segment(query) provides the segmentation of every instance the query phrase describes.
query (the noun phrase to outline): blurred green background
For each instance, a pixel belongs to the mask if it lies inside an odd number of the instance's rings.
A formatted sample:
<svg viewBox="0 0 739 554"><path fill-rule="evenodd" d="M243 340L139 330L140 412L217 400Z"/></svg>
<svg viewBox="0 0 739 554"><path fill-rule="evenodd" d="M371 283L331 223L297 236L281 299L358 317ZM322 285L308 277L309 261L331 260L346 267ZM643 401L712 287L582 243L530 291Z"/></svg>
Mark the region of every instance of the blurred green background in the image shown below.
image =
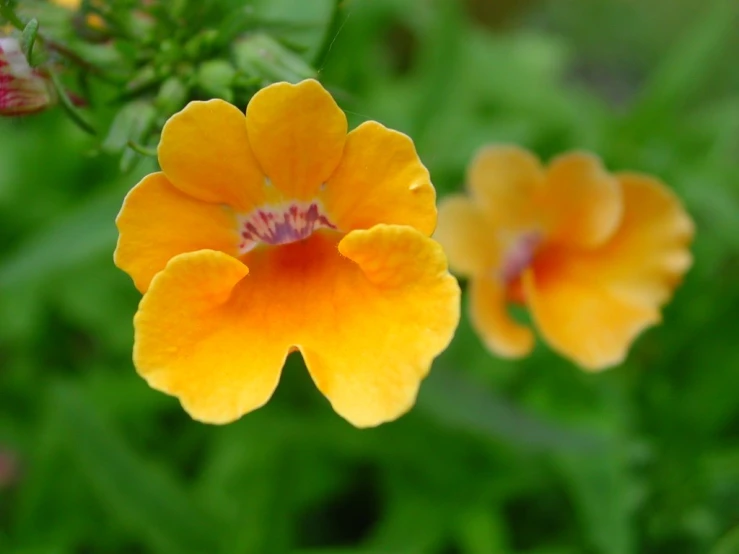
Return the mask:
<svg viewBox="0 0 739 554"><path fill-rule="evenodd" d="M58 110L32 117L0 121L0 553L34 554L75 553L322 553L731 554L739 552L739 352L737 341L739 293L739 2L732 0L574 0L566 1L346 0L333 20L329 0L281 0L261 3L281 17L299 19L292 41L306 45L306 60L319 52L320 76L355 124L370 118L411 134L441 196L460 188L471 153L486 142L515 142L547 157L575 147L594 150L611 169L633 169L656 174L676 189L696 221L695 265L664 314L664 324L642 335L624 365L598 375L587 374L540 345L532 357L515 363L490 357L464 320L453 344L437 361L414 410L399 421L370 430L358 431L336 416L311 383L298 356L291 356L274 399L264 408L225 428L191 422L175 400L149 389L131 367L132 319L139 297L128 277L111 264L116 235L113 219L127 190L155 166L150 158L122 176L116 158L104 154Z"/></svg>

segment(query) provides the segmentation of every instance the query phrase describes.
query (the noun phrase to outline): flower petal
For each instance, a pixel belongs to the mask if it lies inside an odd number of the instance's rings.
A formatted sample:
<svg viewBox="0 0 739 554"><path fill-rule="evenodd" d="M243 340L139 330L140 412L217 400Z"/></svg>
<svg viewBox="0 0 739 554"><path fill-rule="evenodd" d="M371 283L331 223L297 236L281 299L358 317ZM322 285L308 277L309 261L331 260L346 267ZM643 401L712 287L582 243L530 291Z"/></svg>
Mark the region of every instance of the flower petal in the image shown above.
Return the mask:
<svg viewBox="0 0 739 554"><path fill-rule="evenodd" d="M264 201L264 177L254 157L249 143L244 114L236 107L220 99L191 102L181 111L170 118L164 126L158 150L159 161L162 169L172 183L183 192L195 198L208 202L227 204L246 213Z"/></svg>
<svg viewBox="0 0 739 554"><path fill-rule="evenodd" d="M549 230L549 240L572 247L593 248L602 245L612 236L620 224L623 211L623 200L620 186L616 178L608 174L598 158L587 153L575 152L560 156L552 161L548 167L546 187L543 193L542 204L546 207L548 220L546 226Z"/></svg>
<svg viewBox="0 0 739 554"><path fill-rule="evenodd" d="M134 321L135 329L134 362L139 373L153 388L178 397L186 411L195 419L209 423L228 423L266 403L276 388L289 346L282 334L274 332L269 323L265 324L259 310L265 308L268 302L260 297L261 290L251 289L251 296L258 300L256 306L249 305L245 298L234 298L235 290L248 274L248 268L239 261L223 253L210 250L203 250L176 256L155 278L142 300Z"/></svg>
<svg viewBox="0 0 739 554"><path fill-rule="evenodd" d="M510 315L507 309L506 292L503 282L493 277L484 277L480 276L471 279L469 289L469 314L472 325L488 349L494 354L508 358L520 358L530 353L534 345L534 336L531 330L524 325L517 323Z"/></svg>
<svg viewBox="0 0 739 554"><path fill-rule="evenodd" d="M490 218L493 225L512 231L539 227L540 207L537 202L537 197L542 187L544 176L544 171L538 158L526 150L516 146L506 145L490 145L480 149L468 167L467 187L477 201L483 203L483 208Z"/></svg>
<svg viewBox="0 0 739 554"><path fill-rule="evenodd" d="M492 274L501 263L502 249L490 220L482 210L480 205L462 195L454 195L442 199L439 208L439 216L438 225L433 237L444 247L448 257L450 268L459 275L471 276L488 272Z"/></svg>
<svg viewBox="0 0 739 554"><path fill-rule="evenodd" d="M285 355L292 346L299 348L318 387L327 396L338 413L357 426L371 426L397 417L412 407L421 379L427 374L432 360L450 342L459 317L459 288L447 271L441 246L409 226L380 226L348 234L339 244L339 233L317 232L305 240L275 248L257 248L245 257L251 269L223 253L207 250L177 256L154 278L135 319L136 339L134 358L138 371L155 388L179 397L187 411L198 420L220 423L230 421L264 403L274 390Z"/></svg>
<svg viewBox="0 0 739 554"><path fill-rule="evenodd" d="M693 233L693 224L678 200L665 185L655 179L635 174L617 175L623 191L625 208L621 225L614 236L603 247L592 251L551 249L538 258L532 271L523 276L525 291L534 318L543 336L554 348L586 368L596 370L620 363L625 357L631 343L643 329L660 321L659 308L667 301L692 262L689 246Z"/></svg>
<svg viewBox="0 0 739 554"><path fill-rule="evenodd" d="M316 385L329 400L336 412L358 427L372 426L397 418L413 406L421 380L427 375L432 361L450 342L459 319L459 286L448 272L444 255L440 245L409 226L378 225L369 230L355 231L345 236L338 246L345 259L330 251L324 258L325 267L313 291L315 308L311 312L313 319L304 327L298 345Z"/></svg>
<svg viewBox="0 0 739 554"><path fill-rule="evenodd" d="M330 177L322 194L323 203L335 224L344 231L369 228L379 223L410 225L426 235L431 235L436 224L435 191L430 181L429 173L420 160L411 139L404 134L391 130L376 122L370 121L359 126L348 135L342 159L334 174Z"/></svg>
<svg viewBox="0 0 739 554"><path fill-rule="evenodd" d="M340 161L346 139L347 119L329 93L317 81L310 79L295 85L287 83L276 83L257 92L251 100L246 111L248 136L259 164L274 186L288 199L307 201L315 197L321 186L331 175Z"/></svg>
<svg viewBox="0 0 739 554"><path fill-rule="evenodd" d="M165 267L168 261L178 254L203 249L216 249L232 255L238 254L237 224L232 212L224 207L195 200L176 189L162 173L154 173L147 176L128 193L116 221L120 234L114 257L116 265L129 274L141 292L146 291L153 276Z"/></svg>

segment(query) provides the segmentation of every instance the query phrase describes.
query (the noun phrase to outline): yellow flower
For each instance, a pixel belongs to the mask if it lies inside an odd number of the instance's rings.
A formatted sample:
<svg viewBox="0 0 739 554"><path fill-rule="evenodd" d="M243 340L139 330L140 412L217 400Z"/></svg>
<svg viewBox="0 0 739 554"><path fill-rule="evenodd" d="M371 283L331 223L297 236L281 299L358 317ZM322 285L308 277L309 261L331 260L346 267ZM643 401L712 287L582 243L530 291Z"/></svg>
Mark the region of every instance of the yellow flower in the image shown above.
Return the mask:
<svg viewBox="0 0 739 554"><path fill-rule="evenodd" d="M105 29L106 26L105 21L101 16L95 13L90 13L85 16L85 23L91 28L99 31ZM82 0L50 0L53 4L74 12L80 11L83 7ZM99 8L105 5L99 0L92 0L91 5Z"/></svg>
<svg viewBox="0 0 739 554"><path fill-rule="evenodd" d="M162 172L148 175L128 194L117 220L120 236L114 259L144 294L135 321L134 363L139 373L154 388L178 397L192 417L208 423L227 423L266 403L276 387L288 352L299 349L316 385L338 413L356 426L372 426L398 417L410 408L434 357L449 344L459 317L459 289L440 246L429 237L436 223L435 191L409 137L370 121L347 133L347 117L315 79L296 84L278 83L256 93L245 113L221 100L191 103L165 124L158 152Z"/></svg>
<svg viewBox="0 0 739 554"><path fill-rule="evenodd" d="M55 4L70 10L76 10L80 9L83 0L50 0Z"/></svg>
<svg viewBox="0 0 739 554"><path fill-rule="evenodd" d="M507 310L508 303L525 304L543 338L556 350L588 370L599 370L622 362L631 343L642 330L660 321L660 307L665 304L692 262L689 246L693 233L693 224L678 200L665 185L652 177L633 173L608 174L596 157L585 153L570 153L553 160L546 169L534 155L514 146L490 146L482 149L469 166L467 185L469 195L446 197L439 207L439 226L435 235L447 251L452 270L469 278L469 307L472 324L492 352L505 357L521 357L532 351L534 339L531 329L513 320Z"/></svg>

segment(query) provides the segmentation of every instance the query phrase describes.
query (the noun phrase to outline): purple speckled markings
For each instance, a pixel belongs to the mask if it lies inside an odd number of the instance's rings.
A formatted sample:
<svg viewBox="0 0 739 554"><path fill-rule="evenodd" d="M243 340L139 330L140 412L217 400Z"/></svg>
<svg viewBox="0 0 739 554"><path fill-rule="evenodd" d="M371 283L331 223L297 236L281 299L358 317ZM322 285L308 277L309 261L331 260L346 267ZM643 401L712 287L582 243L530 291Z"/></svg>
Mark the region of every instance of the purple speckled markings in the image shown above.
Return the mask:
<svg viewBox="0 0 739 554"><path fill-rule="evenodd" d="M310 203L293 202L288 204L270 205L258 208L248 214L239 217L241 241L239 245L241 254L248 252L261 242L270 245L278 245L290 243L302 240L308 237L318 228L337 229L324 214L319 203L314 201Z"/></svg>

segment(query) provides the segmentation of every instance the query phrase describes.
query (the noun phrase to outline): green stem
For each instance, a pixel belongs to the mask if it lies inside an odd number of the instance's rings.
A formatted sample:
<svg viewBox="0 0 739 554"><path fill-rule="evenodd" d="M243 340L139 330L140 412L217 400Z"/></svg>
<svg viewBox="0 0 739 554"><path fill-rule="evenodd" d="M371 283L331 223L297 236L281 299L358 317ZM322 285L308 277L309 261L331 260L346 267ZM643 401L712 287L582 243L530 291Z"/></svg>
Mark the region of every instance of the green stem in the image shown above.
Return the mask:
<svg viewBox="0 0 739 554"><path fill-rule="evenodd" d="M61 105L74 122L84 131L94 136L98 135L95 128L81 115L67 94L59 77L54 70L49 69L48 73L59 97Z"/></svg>
<svg viewBox="0 0 739 554"><path fill-rule="evenodd" d="M18 30L22 32L25 27L25 25L20 18L16 15L14 11L9 4L5 4L0 0L0 16Z"/></svg>
<svg viewBox="0 0 739 554"><path fill-rule="evenodd" d="M330 22L326 30L323 43L314 60L314 67L320 71L325 65L327 58L336 39L343 26L346 21L341 22L341 8L344 0L335 0Z"/></svg>
<svg viewBox="0 0 739 554"><path fill-rule="evenodd" d="M127 143L128 147L140 154L149 157L156 157L157 153L156 149L148 148L132 140L128 140Z"/></svg>

